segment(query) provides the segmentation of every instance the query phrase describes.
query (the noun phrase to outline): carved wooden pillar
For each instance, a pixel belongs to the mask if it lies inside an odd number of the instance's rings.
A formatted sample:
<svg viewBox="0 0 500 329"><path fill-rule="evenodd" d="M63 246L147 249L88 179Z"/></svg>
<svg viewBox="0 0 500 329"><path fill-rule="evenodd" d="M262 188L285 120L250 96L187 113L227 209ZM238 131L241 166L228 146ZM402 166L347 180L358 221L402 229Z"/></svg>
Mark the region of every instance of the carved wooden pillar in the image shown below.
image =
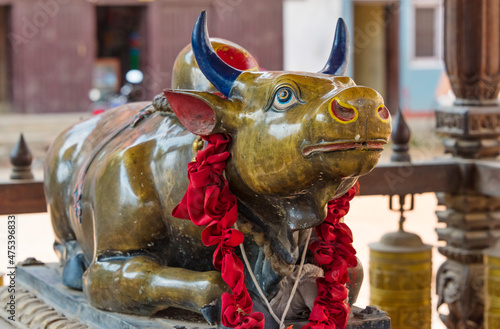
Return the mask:
<svg viewBox="0 0 500 329"><path fill-rule="evenodd" d="M446 151L463 158L496 157L500 152L499 142L500 128L500 112L497 100L500 88L500 2L496 0L445 0L445 62L452 88L457 98L453 107L441 108L436 111L437 130L449 137L445 141Z"/></svg>
<svg viewBox="0 0 500 329"><path fill-rule="evenodd" d="M444 142L446 151L452 153L457 162L464 168L463 179L470 188L464 187L461 191L437 195L440 203L448 208L437 213L439 221L447 224L446 228L437 229L439 239L447 242L446 246L438 248L440 252L448 258L441 266L437 275L437 292L439 296L438 307L447 303L449 315L441 314L441 318L448 328L457 329L473 329L484 328L483 314L484 310L484 275L482 251L493 244L495 240L492 231L499 228L495 219L500 213L500 199L479 194L471 189L474 184L470 184L470 170L476 158L482 161L492 161L500 152L500 107L497 101L500 88L500 0L445 0L445 63L453 90L457 98L453 106L440 108L436 112L437 131L446 136Z"/></svg>
<svg viewBox="0 0 500 329"><path fill-rule="evenodd" d="M500 88L500 61L499 54L500 50L499 25L500 4L498 0L445 0L445 63L452 87L457 99L456 105L482 105L486 103L495 105Z"/></svg>

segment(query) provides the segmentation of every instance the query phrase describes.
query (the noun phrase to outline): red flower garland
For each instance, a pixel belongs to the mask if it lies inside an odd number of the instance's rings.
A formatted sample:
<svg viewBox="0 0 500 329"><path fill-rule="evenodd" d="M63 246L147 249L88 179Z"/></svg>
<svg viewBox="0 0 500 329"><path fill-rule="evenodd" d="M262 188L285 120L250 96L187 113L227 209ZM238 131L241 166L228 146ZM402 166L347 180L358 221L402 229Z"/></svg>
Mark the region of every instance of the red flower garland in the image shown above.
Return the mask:
<svg viewBox="0 0 500 329"><path fill-rule="evenodd" d="M237 230L231 228L236 222L238 216L236 198L229 190L228 183L224 178L225 162L229 155L225 148L230 141L230 136L219 134L214 134L203 138L208 142L206 149L199 151L196 157L196 161L188 163L188 171L189 185L186 193L180 204L173 210L172 215L176 217L190 220L196 225L200 226L207 225L202 233L202 241L205 246L217 245L213 258L214 267L221 271L221 276L231 289L232 294L224 293L222 297L221 321L224 326L239 329L264 329L264 317L262 313L256 312L252 313L253 303L245 285L244 270L243 264L234 252L234 248L243 242L244 238L243 234Z"/></svg>
<svg viewBox="0 0 500 329"><path fill-rule="evenodd" d="M357 266L356 252L352 245L353 240L352 233L348 226L340 221L347 213L350 207L349 203L357 193L359 185L357 184L343 196L328 203L328 213L324 222L316 227L316 235L320 239L311 243L310 248L318 265L322 267L324 271L324 277L317 278L318 294L309 318L309 324L305 325L302 329L345 329L350 313L350 307L345 301L348 295L347 289L345 286L348 280L348 268Z"/></svg>
<svg viewBox="0 0 500 329"><path fill-rule="evenodd" d="M197 153L196 161L188 164L189 186L182 200L171 214L176 217L190 220L197 226L206 226L202 233L202 241L205 246L217 245L213 258L214 267L221 271L221 275L233 293L223 293L222 298L221 321L224 326L239 329L264 329L264 315L259 312L252 312L253 303L245 285L244 268L243 263L234 253L234 248L243 242L244 238L243 234L232 227L237 221L237 205L235 196L230 192L228 184L224 177L225 162L229 156L226 146L230 141L230 136L222 134L214 134L202 138L208 142L207 148ZM302 328L308 329L330 329L345 328L350 312L349 306L345 302L347 295L345 284L348 279L347 268L357 266L355 251L352 245L352 233L346 224L338 222L349 211L349 202L357 192L354 186L347 194L340 198L329 202L327 219L315 229L319 240L312 243L310 247L316 261L324 270L325 276L317 279L319 293L309 319L310 323Z"/></svg>

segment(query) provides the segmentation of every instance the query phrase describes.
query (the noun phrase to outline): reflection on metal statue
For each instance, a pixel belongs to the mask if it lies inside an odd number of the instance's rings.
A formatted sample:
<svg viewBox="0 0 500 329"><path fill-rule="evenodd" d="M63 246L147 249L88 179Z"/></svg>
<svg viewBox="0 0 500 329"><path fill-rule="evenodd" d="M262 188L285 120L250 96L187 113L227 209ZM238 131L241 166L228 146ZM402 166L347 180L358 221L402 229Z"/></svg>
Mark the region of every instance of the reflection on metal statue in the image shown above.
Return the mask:
<svg viewBox="0 0 500 329"><path fill-rule="evenodd" d="M202 229L187 221L172 216L172 210L181 200L188 186L186 165L203 145L196 137L220 133L231 135L225 176L238 202L238 226L245 236L244 244L250 265L266 298L271 299L279 292L280 282L293 274L304 246L305 233L325 220L327 202L343 195L363 176L373 169L391 132L391 118L380 94L370 88L358 86L345 75L349 55L347 31L343 20L339 21L331 56L320 73L261 71L252 56L238 45L219 39L209 42L205 13L201 13L193 31L192 45L184 49L176 60L173 73L173 89L168 89L151 104L139 103L121 106L69 128L55 142L49 150L45 171L45 188L54 230L57 237L56 248L64 265L63 279L67 285L82 289L91 304L103 310L144 315L150 315L170 307L177 307L201 313L209 323L219 322L221 294L228 288L212 265L214 249L205 247L201 239ZM266 329L278 327L260 300L255 286L247 279L247 285L255 304L266 315ZM306 303L306 311L313 306Z"/></svg>

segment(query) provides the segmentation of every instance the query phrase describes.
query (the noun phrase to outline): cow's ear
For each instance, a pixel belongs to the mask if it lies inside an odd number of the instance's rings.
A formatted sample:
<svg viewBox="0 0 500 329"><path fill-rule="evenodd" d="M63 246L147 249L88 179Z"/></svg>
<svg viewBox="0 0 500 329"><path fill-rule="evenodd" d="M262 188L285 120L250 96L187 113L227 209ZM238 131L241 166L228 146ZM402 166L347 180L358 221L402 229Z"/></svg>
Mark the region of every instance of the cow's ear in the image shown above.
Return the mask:
<svg viewBox="0 0 500 329"><path fill-rule="evenodd" d="M226 123L234 121L227 118L233 113L234 103L224 98L208 92L204 92L183 90L171 90L165 89L164 94L170 106L181 123L192 133L198 135L209 135L215 133L226 133L230 130Z"/></svg>

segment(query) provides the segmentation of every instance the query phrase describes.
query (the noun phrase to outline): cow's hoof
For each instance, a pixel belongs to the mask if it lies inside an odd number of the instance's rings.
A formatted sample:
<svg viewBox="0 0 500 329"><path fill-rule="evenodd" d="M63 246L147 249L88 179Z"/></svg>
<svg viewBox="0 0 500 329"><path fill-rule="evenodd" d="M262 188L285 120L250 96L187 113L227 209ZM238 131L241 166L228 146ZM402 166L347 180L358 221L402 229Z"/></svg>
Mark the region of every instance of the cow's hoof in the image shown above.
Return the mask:
<svg viewBox="0 0 500 329"><path fill-rule="evenodd" d="M83 285L82 278L83 274L87 268L85 259L83 254L80 253L69 259L66 263L64 267L62 277L64 285L73 289L82 290Z"/></svg>
<svg viewBox="0 0 500 329"><path fill-rule="evenodd" d="M218 304L214 305L210 305L206 306L201 309L201 312L205 319L210 325L214 325L219 322L220 322L220 306L221 305Z"/></svg>

